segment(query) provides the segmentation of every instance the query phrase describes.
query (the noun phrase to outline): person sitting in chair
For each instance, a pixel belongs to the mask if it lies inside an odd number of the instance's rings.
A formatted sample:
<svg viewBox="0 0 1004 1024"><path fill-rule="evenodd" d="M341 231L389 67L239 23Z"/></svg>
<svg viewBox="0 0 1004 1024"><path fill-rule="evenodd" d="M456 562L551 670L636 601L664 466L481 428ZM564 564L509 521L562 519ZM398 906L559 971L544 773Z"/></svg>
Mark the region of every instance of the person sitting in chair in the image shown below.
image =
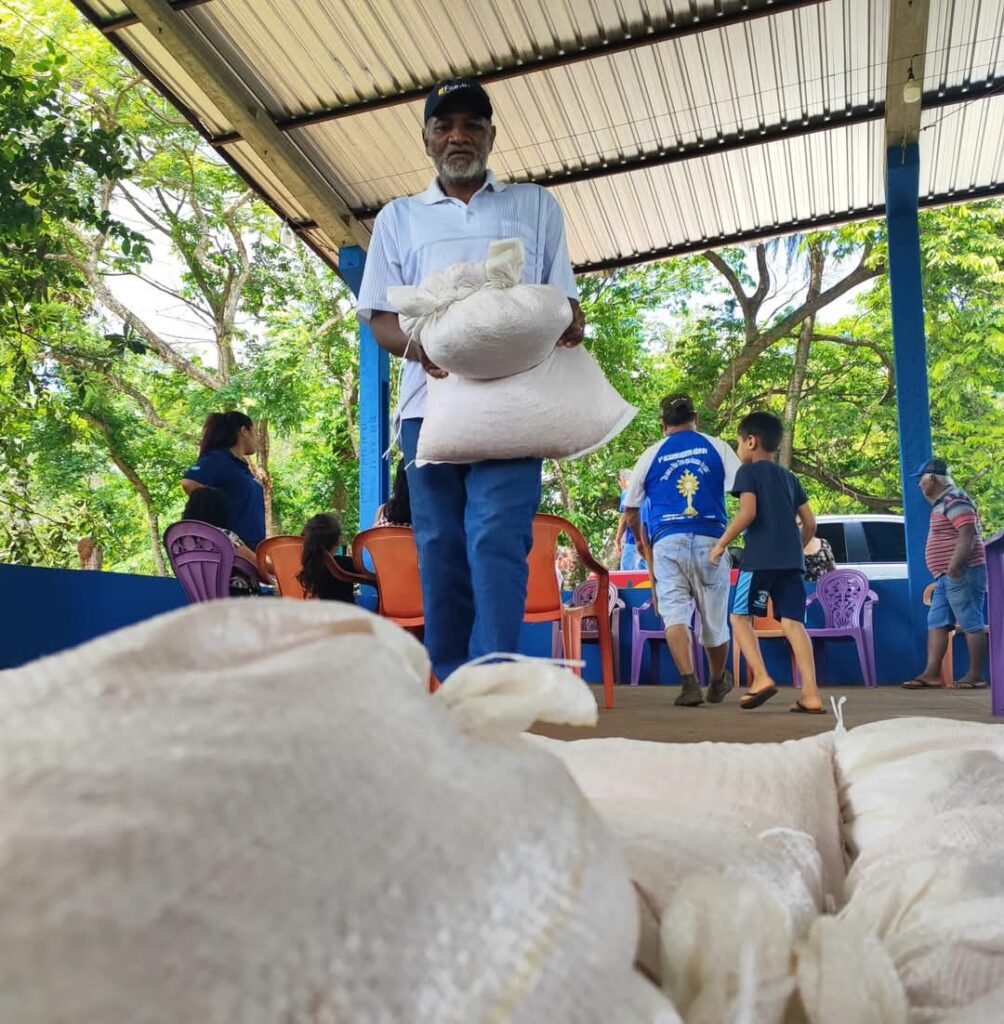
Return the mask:
<svg viewBox="0 0 1004 1024"><path fill-rule="evenodd" d="M401 458L398 462L390 498L378 508L373 525L378 526L401 526L408 527L412 526L410 498L406 469L405 459Z"/></svg>
<svg viewBox="0 0 1004 1024"><path fill-rule="evenodd" d="M199 486L190 493L182 516L183 520L197 521L215 527L230 540L235 553L255 565L255 554L230 527L229 507L225 494L216 488L207 486ZM236 568L232 572L230 580L230 596L248 596L260 593L259 582Z"/></svg>
<svg viewBox="0 0 1004 1024"><path fill-rule="evenodd" d="M341 538L341 525L335 514L323 513L313 516L305 525L302 534L303 541L301 570L297 577L309 597L325 600L331 600L354 603L354 587L352 583L336 578L329 569L325 555L330 555L339 567L350 572L354 572L351 558L337 553Z"/></svg>

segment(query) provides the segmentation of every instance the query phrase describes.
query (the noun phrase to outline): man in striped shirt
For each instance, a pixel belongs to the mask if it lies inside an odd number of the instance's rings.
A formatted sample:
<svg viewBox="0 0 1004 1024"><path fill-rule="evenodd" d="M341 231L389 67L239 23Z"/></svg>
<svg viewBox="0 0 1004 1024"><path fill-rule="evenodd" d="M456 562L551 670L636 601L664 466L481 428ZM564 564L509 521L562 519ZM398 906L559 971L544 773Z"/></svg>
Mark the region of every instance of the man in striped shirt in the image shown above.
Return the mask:
<svg viewBox="0 0 1004 1024"><path fill-rule="evenodd" d="M970 661L969 671L954 684L962 689L985 688L987 684L983 676L988 644L985 604L987 584L986 559L978 513L972 499L953 482L944 459L932 458L922 465L914 475L932 508L926 551L927 567L936 580L928 616L928 659L924 671L915 679L903 684L908 690L940 686L940 666L947 650L950 630L955 627L966 635Z"/></svg>

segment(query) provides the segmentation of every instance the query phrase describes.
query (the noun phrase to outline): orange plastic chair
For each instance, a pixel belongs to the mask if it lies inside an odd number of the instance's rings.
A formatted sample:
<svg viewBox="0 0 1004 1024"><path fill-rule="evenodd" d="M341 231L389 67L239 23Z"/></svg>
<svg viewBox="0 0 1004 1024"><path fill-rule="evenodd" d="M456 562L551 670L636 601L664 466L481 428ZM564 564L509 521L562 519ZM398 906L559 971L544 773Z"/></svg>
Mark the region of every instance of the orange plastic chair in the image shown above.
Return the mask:
<svg viewBox="0 0 1004 1024"><path fill-rule="evenodd" d="M417 551L413 530L409 527L383 526L370 528L356 535L352 543L353 562L361 582L368 583L376 588L378 596L378 614L388 618L404 628L418 632L424 625L424 614ZM430 675L429 690L433 694L441 685L434 675ZM367 552L374 568L372 572L366 568L363 559Z"/></svg>
<svg viewBox="0 0 1004 1024"><path fill-rule="evenodd" d="M611 633L609 603L609 571L591 553L583 536L573 524L561 517L540 513L533 520L533 544L528 557L529 574L524 622L560 622L564 656L572 661L582 659L582 621L587 615L596 619L602 670L605 709L614 708L614 656ZM595 575L598 584L594 601L577 607L565 606L555 568L558 540L561 535L567 535L581 562Z"/></svg>
<svg viewBox="0 0 1004 1024"><path fill-rule="evenodd" d="M287 535L278 535L264 539L255 550L258 571L261 577L274 585L279 596L297 599L306 599L307 594L297 578L302 566L302 537Z"/></svg>
<svg viewBox="0 0 1004 1024"><path fill-rule="evenodd" d="M955 628L951 628L948 635L948 646L940 667L940 684L944 687L952 687L954 683L954 640L959 631ZM936 584L931 582L925 589L923 593L923 603L927 608L931 605Z"/></svg>
<svg viewBox="0 0 1004 1024"><path fill-rule="evenodd" d="M298 578L302 565L302 538L294 535L279 535L264 539L255 550L259 574L265 580L274 585L279 596L303 600L309 598ZM337 579L351 584L369 582L368 577L364 578L345 571L329 554L325 559L328 571Z"/></svg>
<svg viewBox="0 0 1004 1024"><path fill-rule="evenodd" d="M378 614L388 618L405 628L416 629L424 625L424 614L416 544L411 527L383 526L368 529L356 535L352 543L353 562L360 579L374 586L378 594ZM368 553L374 568L372 572L365 567L363 556Z"/></svg>
<svg viewBox="0 0 1004 1024"><path fill-rule="evenodd" d="M754 617L752 621L754 631L758 639L785 638L781 623L774 616L772 601L768 598L767 611L767 616L763 618ZM738 682L739 678L741 652L738 644L733 637L733 679ZM793 654L791 654L791 669L793 684L798 688L801 684L800 677ZM749 686L752 681L752 670L747 663L745 685Z"/></svg>

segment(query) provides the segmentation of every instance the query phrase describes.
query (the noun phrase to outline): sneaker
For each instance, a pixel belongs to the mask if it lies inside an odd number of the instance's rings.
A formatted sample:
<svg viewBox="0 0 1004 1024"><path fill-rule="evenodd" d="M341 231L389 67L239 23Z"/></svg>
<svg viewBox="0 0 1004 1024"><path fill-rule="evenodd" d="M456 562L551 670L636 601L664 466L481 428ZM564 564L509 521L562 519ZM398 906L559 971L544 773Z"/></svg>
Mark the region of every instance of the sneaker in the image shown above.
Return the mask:
<svg viewBox="0 0 1004 1024"><path fill-rule="evenodd" d="M733 676L730 670L726 669L721 679L711 683L707 689L706 698L708 702L716 704L722 702L726 698L733 687Z"/></svg>
<svg viewBox="0 0 1004 1024"><path fill-rule="evenodd" d="M680 694L675 699L674 704L678 706L695 707L699 706L704 703L704 697L695 676L691 675L683 678Z"/></svg>

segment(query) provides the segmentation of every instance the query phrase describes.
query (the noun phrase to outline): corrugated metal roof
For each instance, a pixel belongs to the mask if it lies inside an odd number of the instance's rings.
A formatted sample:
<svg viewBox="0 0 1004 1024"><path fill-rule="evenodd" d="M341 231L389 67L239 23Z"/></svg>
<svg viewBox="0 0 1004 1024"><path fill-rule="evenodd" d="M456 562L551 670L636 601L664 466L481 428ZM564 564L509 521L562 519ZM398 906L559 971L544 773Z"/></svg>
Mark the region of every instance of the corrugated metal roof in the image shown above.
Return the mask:
<svg viewBox="0 0 1004 1024"><path fill-rule="evenodd" d="M473 72L488 76L499 135L491 165L502 178L549 183L565 210L573 262L593 268L862 216L883 206L884 116L890 0L381 0L290 0L271 5L249 0L173 0L172 20L206 41L347 205L365 222L389 199L425 189L432 172L420 138L423 91L437 79ZM1004 96L1004 4L975 0L931 0L925 71L925 111L922 124L922 187L929 200L1004 181ZM308 240L332 262L343 239L322 233L304 202L295 201L253 143L241 140L190 69L144 25L123 25L109 35L149 72ZM116 0L74 0L93 20L106 23L130 15L127 5Z"/></svg>

